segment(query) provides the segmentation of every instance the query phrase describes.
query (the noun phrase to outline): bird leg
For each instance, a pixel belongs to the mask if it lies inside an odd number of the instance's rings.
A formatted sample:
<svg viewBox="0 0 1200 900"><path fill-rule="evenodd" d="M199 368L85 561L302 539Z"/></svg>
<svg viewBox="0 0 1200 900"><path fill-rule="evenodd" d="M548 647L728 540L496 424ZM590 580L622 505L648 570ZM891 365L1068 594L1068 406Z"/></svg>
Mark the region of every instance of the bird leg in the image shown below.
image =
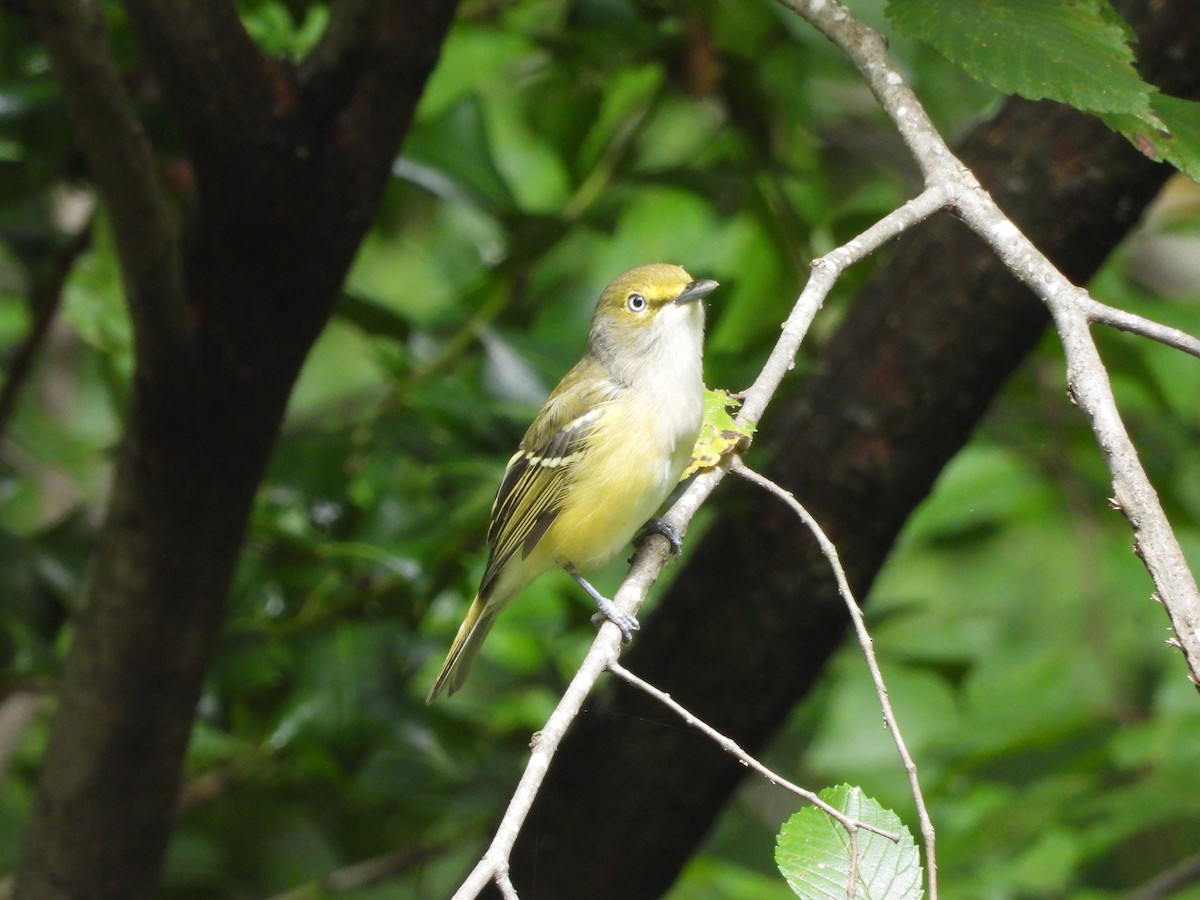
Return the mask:
<svg viewBox="0 0 1200 900"><path fill-rule="evenodd" d="M657 517L653 517L647 521L642 530L635 539L635 543L639 544L652 534L659 534L669 542L672 556L678 557L682 551L682 535L676 527L664 519Z"/></svg>
<svg viewBox="0 0 1200 900"><path fill-rule="evenodd" d="M621 630L623 643L629 643L632 639L632 632L639 629L640 625L636 618L620 611L612 601L605 597L595 588L573 567L567 565L566 570L592 598L599 609L599 613L591 619L595 625L601 625L605 619L614 623Z"/></svg>

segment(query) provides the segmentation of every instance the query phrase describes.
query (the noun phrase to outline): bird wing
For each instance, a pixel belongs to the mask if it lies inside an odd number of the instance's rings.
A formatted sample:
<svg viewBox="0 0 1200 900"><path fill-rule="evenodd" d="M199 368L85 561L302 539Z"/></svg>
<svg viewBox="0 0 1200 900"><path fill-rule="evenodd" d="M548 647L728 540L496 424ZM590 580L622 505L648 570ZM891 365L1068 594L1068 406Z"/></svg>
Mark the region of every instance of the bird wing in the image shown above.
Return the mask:
<svg viewBox="0 0 1200 900"><path fill-rule="evenodd" d="M617 388L607 379L586 377L581 365L571 371L554 391L522 440L520 450L509 460L494 502L487 540L491 547L488 565L481 583L480 594L486 597L493 582L503 568L519 550L524 558L529 555L558 515L573 480L576 465L597 421L603 413L605 404L615 398Z"/></svg>

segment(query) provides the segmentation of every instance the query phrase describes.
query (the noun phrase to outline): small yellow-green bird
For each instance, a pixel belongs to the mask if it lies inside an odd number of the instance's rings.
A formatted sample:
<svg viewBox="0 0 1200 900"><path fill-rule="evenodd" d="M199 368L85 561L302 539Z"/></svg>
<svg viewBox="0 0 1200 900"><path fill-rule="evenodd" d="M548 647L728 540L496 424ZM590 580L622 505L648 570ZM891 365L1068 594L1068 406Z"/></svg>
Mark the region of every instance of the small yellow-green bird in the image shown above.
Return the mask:
<svg viewBox="0 0 1200 900"><path fill-rule="evenodd" d="M608 562L653 515L677 483L701 430L703 411L702 357L704 306L699 301L718 286L714 280L694 280L683 268L665 263L636 267L613 280L598 297L583 358L568 372L547 399L508 464L493 505L487 539L491 552L480 586L426 701L459 689L500 611L539 576L556 566L564 567L595 600L602 614L619 625L626 640L638 623L620 612L579 574ZM679 536L667 534L675 545Z"/></svg>

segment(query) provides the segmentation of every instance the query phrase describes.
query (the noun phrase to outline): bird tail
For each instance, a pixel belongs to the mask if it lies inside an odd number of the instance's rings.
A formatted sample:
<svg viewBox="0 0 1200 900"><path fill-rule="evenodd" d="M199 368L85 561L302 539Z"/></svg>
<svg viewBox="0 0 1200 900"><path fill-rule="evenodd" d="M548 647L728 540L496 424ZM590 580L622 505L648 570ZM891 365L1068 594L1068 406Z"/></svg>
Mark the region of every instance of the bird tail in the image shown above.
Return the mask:
<svg viewBox="0 0 1200 900"><path fill-rule="evenodd" d="M461 688L475 660L501 609L501 604L492 603L477 595L468 611L464 620L457 633L440 672L431 689L426 702L431 704L446 688L451 695Z"/></svg>

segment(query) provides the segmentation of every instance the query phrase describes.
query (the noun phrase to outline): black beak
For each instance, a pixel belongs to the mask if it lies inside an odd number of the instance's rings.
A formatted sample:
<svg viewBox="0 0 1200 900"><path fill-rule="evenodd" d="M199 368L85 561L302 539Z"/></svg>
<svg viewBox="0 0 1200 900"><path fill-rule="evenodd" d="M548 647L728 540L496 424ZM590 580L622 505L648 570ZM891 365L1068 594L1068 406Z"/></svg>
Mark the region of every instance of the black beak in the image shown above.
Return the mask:
<svg viewBox="0 0 1200 900"><path fill-rule="evenodd" d="M683 304L695 301L703 298L713 291L718 285L718 281L707 279L701 279L692 281L686 285L684 290L673 302L677 304Z"/></svg>

